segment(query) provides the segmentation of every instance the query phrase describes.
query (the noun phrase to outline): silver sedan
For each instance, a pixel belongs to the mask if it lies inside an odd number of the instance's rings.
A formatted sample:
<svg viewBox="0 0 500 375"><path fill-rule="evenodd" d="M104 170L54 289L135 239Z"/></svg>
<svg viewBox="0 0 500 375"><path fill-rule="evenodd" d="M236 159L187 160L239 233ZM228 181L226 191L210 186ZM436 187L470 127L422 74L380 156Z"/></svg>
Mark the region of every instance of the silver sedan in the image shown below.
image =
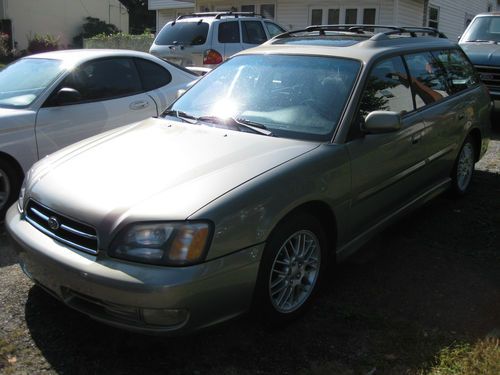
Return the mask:
<svg viewBox="0 0 500 375"><path fill-rule="evenodd" d="M8 206L17 196L24 174L35 161L65 146L107 130L161 114L176 97L178 90L187 88L190 83L197 79L196 75L145 53L120 50L67 50L34 55L16 61L0 72L0 215L2 219Z"/></svg>

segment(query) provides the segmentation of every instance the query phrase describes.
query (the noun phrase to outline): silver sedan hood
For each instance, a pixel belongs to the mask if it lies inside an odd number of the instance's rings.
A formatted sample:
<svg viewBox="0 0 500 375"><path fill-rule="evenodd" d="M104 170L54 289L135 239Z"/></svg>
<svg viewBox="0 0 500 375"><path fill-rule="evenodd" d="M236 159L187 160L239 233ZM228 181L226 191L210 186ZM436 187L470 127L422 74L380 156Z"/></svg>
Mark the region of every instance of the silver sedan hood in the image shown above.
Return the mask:
<svg viewBox="0 0 500 375"><path fill-rule="evenodd" d="M101 228L105 226L110 232L120 223L140 220L184 220L202 207L250 179L317 147L318 143L271 137L198 125L192 125L160 119L149 119L134 126L130 126L101 137L95 137L62 150L38 164L33 171L29 189L32 198L54 210Z"/></svg>

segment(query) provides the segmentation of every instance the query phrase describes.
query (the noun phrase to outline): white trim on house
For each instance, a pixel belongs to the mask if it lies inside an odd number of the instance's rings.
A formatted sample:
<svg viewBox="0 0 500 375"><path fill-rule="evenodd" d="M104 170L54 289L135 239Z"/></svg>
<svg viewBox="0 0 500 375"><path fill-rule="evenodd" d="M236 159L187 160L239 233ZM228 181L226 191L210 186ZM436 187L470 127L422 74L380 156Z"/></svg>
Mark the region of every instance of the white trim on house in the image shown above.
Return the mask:
<svg viewBox="0 0 500 375"><path fill-rule="evenodd" d="M182 1L170 0L148 0L148 9L151 10L172 9L183 8L193 8L194 10L195 4L195 0L186 0Z"/></svg>

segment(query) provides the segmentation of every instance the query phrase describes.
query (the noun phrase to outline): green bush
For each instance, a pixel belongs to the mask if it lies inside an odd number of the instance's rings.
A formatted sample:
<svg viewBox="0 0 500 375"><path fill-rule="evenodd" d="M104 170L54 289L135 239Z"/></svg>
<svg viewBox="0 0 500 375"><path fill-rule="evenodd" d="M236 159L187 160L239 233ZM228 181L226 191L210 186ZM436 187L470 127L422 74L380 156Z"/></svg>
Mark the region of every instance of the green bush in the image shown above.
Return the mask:
<svg viewBox="0 0 500 375"><path fill-rule="evenodd" d="M8 34L2 33L0 33L0 59L6 58L7 57L11 54L8 46L8 42L9 38Z"/></svg>
<svg viewBox="0 0 500 375"><path fill-rule="evenodd" d="M123 49L127 49L147 52L149 49L154 39L154 34L146 33L139 35L135 35L123 33L117 33L112 35L100 34L91 38L85 39L84 46L86 48L102 48Z"/></svg>
<svg viewBox="0 0 500 375"><path fill-rule="evenodd" d="M36 34L28 36L28 47L27 49L30 54L52 51L59 49L59 38L49 34L43 35Z"/></svg>
<svg viewBox="0 0 500 375"><path fill-rule="evenodd" d="M73 38L73 42L75 46L81 47L83 44L83 39L91 38L97 35L110 35L115 34L121 31L114 25L103 21L97 18L91 17L85 17L86 22L82 26L83 32Z"/></svg>

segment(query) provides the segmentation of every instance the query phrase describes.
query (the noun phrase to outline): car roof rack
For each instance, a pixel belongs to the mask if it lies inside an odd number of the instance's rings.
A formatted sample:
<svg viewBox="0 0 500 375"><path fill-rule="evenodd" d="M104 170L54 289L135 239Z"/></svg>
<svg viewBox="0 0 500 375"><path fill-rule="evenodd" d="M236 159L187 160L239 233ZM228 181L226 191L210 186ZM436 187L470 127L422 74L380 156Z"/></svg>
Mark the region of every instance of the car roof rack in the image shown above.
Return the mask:
<svg viewBox="0 0 500 375"><path fill-rule="evenodd" d="M389 39L387 38L391 35L396 35L409 34L410 37L419 37L418 33L424 34L441 38L447 38L444 34L435 28L427 27L399 26L368 24L338 24L336 25L315 25L307 27L303 29L289 31L278 35L274 38L279 39L289 37L295 34L313 32L319 32L320 37L326 35L325 32L330 31L345 33L365 34L369 32L374 34L368 39L374 41ZM375 33L374 29L386 29L386 31Z"/></svg>
<svg viewBox="0 0 500 375"><path fill-rule="evenodd" d="M241 17L239 16L246 17L254 17L256 16L261 17L260 15L255 13L256 12L240 12L227 11L223 12L199 12L182 15L178 16L174 22L174 23L179 20L187 18L196 17L213 17L216 19L220 19L223 17L229 16L233 16L236 18Z"/></svg>

